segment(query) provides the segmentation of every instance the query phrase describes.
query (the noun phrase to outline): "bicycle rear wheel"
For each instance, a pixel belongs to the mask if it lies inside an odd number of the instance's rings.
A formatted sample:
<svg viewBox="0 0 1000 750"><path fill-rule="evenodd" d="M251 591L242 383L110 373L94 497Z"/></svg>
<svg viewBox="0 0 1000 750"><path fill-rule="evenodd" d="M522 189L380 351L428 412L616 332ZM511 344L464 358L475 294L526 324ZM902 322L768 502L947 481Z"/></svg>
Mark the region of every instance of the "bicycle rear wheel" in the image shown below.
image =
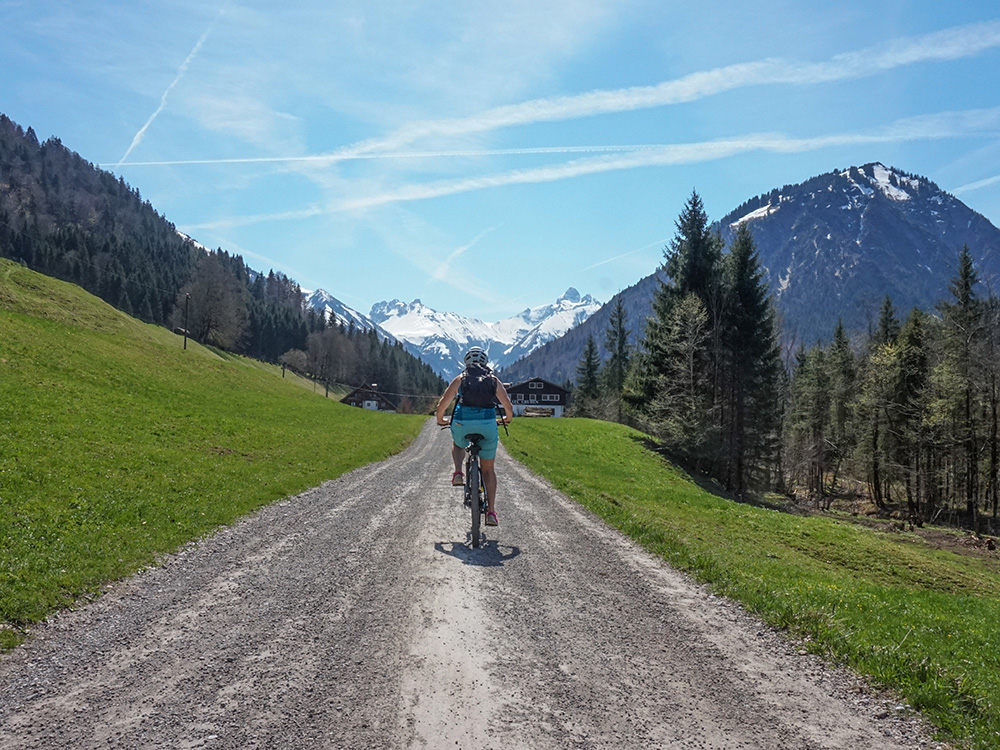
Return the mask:
<svg viewBox="0 0 1000 750"><path fill-rule="evenodd" d="M468 495L471 501L471 516L472 526L471 530L472 542L472 547L479 547L481 540L481 533L480 529L482 517L480 496L482 492L480 474L478 461L471 461L467 473L467 489Z"/></svg>

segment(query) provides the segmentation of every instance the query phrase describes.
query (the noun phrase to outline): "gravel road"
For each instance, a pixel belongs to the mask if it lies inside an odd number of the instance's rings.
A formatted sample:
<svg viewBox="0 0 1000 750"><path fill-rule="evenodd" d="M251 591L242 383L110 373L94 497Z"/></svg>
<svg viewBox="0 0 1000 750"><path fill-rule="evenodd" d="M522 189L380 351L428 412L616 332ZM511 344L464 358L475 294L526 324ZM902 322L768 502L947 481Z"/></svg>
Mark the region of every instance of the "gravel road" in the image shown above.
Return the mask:
<svg viewBox="0 0 1000 750"><path fill-rule="evenodd" d="M169 557L161 565L113 587L93 604L52 617L25 645L0 660L0 748L717 748L766 749L939 747L901 706L863 690L851 676L824 666L735 607L675 572L599 522L504 454L498 456L500 524L478 551L468 545L468 515L449 479L448 436L429 423L407 452L276 504Z"/></svg>

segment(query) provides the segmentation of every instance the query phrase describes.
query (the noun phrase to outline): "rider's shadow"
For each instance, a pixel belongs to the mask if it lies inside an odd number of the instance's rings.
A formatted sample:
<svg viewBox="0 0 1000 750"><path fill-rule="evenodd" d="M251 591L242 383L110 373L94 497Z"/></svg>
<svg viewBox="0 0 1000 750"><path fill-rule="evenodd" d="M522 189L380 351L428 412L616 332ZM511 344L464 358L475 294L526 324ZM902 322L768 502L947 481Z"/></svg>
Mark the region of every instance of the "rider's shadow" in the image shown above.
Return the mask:
<svg viewBox="0 0 1000 750"><path fill-rule="evenodd" d="M501 545L495 540L486 539L480 547L476 548L470 547L467 541L459 542L436 542L434 546L437 551L462 561L462 564L487 567L503 566L506 562L518 556L521 552L519 547L511 545Z"/></svg>

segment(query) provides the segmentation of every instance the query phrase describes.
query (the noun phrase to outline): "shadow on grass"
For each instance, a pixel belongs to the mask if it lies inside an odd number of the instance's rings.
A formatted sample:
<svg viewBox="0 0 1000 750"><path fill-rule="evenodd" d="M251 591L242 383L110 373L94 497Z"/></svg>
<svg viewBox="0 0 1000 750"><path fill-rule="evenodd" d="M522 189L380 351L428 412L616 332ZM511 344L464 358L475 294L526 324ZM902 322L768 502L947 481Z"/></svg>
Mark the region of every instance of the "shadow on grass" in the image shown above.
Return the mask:
<svg viewBox="0 0 1000 750"><path fill-rule="evenodd" d="M436 542L434 546L436 551L460 560L463 564L484 567L497 567L502 566L508 561L520 555L520 547L509 545L501 545L495 540L488 539L478 548L471 547L471 540L467 539L461 542Z"/></svg>
<svg viewBox="0 0 1000 750"><path fill-rule="evenodd" d="M647 436L631 436L632 440L664 461L669 461L672 466L687 479L708 493L725 500L793 515L811 515L810 510L797 505L793 500L786 498L766 498L752 493L736 494L728 491L715 479L687 469L683 464L681 458L666 449Z"/></svg>

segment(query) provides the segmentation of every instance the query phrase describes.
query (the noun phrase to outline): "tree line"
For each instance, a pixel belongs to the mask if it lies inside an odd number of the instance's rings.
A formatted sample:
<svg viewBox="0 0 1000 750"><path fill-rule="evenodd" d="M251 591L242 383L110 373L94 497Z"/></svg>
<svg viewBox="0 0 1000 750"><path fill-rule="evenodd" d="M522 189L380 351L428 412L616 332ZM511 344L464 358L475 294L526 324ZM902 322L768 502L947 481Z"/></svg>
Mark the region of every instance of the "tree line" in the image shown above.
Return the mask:
<svg viewBox="0 0 1000 750"><path fill-rule="evenodd" d="M664 252L663 277L637 341L632 341L620 298L613 310L603 343L610 356L602 363L594 337L590 337L577 367L573 410L580 415L631 423L655 437L660 449L690 469L717 479L729 492L776 491L799 496L827 509L836 496L868 499L881 514L897 513L913 522L940 521L977 528L997 523L1000 474L1000 305L992 293L983 299L969 248L959 251L957 271L949 286L950 297L929 313L914 308L902 322L886 296L876 328L852 340L838 321L830 343L802 346L784 362L779 345L780 328L750 229L741 224L728 247L710 227L700 197L694 192L676 221L676 235Z"/></svg>
<svg viewBox="0 0 1000 750"><path fill-rule="evenodd" d="M247 266L241 256L203 248L181 234L129 185L67 149L56 137L40 143L31 127L26 130L0 113L0 255L46 275L74 283L117 308L144 321L183 331L200 343L266 361L293 360L303 374L326 380L331 372L329 355L300 358L293 353L317 350L317 341L339 341L327 348L345 358L337 370L338 382L352 386L375 382L412 397L428 398L443 391L444 383L431 368L402 350L401 344L379 344L373 332L348 330L305 305L300 285L281 273L260 274Z"/></svg>
<svg viewBox="0 0 1000 750"><path fill-rule="evenodd" d="M861 342L850 342L839 324L829 345L798 349L792 369L785 420L787 476L820 504L845 491L866 495L881 512L899 509L914 523L939 520L972 528L997 527L1000 473L1000 382L1000 303L992 293L982 296L969 247L960 249L956 274L949 284L949 296L928 313L915 308L901 321L888 296L883 303L877 327Z"/></svg>

